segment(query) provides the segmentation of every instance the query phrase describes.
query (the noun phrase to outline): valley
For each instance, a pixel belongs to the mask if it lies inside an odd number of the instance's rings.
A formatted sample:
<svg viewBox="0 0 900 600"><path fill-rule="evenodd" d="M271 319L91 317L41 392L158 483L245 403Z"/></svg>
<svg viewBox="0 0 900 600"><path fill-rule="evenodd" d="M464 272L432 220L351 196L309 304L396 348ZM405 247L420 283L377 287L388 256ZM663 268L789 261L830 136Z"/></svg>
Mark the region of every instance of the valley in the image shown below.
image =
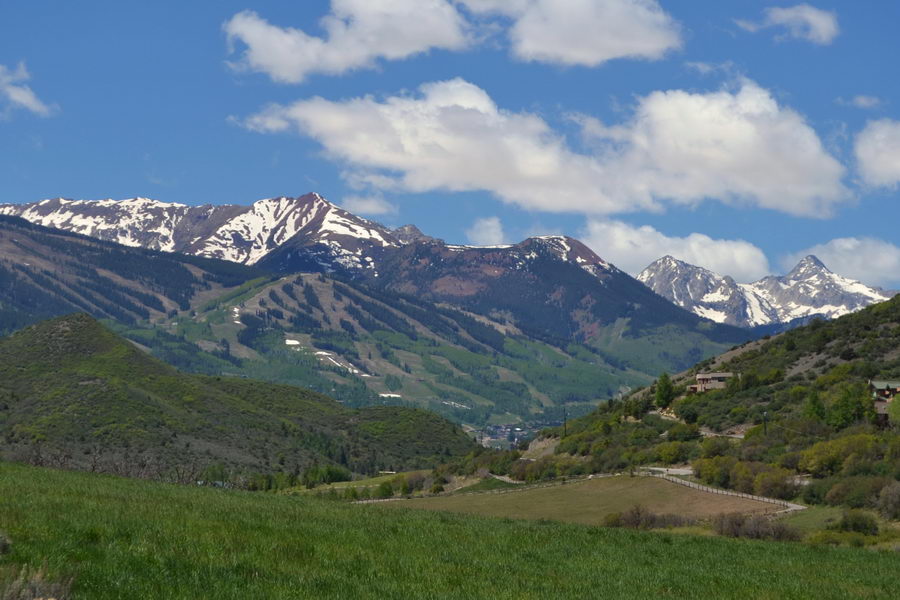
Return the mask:
<svg viewBox="0 0 900 600"><path fill-rule="evenodd" d="M900 96L895 79L900 3L625 0L318 0L310 2L0 2L0 596L0 600L489 600L648 599L832 600L896 598L900 556L900 244L894 226L900 191Z"/></svg>

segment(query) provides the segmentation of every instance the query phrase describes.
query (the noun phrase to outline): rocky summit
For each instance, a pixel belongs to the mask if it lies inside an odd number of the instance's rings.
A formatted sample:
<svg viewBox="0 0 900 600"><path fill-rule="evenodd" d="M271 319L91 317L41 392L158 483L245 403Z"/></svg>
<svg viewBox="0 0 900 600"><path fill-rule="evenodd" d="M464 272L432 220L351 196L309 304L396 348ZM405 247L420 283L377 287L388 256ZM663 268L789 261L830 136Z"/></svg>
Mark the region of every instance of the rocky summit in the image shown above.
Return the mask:
<svg viewBox="0 0 900 600"><path fill-rule="evenodd" d="M768 276L752 283L738 283L732 278L667 256L653 262L636 277L658 294L687 310L716 322L748 328L801 322L815 316L831 319L857 311L869 305L889 299L893 294L877 288L870 287L832 272L817 258L811 255L804 258L785 276Z"/></svg>

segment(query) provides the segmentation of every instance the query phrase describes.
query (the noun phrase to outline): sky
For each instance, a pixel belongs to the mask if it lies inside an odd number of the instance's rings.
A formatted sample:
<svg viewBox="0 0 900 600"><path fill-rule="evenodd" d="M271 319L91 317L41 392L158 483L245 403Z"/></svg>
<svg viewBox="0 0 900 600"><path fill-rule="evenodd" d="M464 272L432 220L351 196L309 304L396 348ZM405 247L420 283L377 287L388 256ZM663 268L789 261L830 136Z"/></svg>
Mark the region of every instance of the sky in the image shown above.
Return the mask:
<svg viewBox="0 0 900 600"><path fill-rule="evenodd" d="M873 0L797 2L729 0L312 0L298 2L34 1L0 3L0 202L24 203L54 197L89 199L145 197L188 204L247 204L263 198L316 192L353 212L393 227L413 222L425 232L453 243L514 243L534 234L565 234L583 240L602 257L633 274L666 253L744 282L788 271L801 257L813 252L836 272L881 287L900 288L900 204L900 79L896 75L900 3Z"/></svg>

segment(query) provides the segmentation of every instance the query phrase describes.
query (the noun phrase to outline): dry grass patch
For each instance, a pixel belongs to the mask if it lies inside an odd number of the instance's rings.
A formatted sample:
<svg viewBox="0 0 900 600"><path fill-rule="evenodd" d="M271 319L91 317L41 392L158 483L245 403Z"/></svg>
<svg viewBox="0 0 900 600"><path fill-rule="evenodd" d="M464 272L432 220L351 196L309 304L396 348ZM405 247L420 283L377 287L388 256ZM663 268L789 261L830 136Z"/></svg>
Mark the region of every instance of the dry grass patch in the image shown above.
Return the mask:
<svg viewBox="0 0 900 600"><path fill-rule="evenodd" d="M531 488L495 494L478 494L434 497L387 503L383 506L446 511L508 518L545 519L594 525L600 525L607 515L623 512L638 504L652 512L660 514L677 514L685 517L701 519L727 513L752 513L773 512L777 509L775 505L737 497L704 492L655 478L619 476L589 480L543 488Z"/></svg>

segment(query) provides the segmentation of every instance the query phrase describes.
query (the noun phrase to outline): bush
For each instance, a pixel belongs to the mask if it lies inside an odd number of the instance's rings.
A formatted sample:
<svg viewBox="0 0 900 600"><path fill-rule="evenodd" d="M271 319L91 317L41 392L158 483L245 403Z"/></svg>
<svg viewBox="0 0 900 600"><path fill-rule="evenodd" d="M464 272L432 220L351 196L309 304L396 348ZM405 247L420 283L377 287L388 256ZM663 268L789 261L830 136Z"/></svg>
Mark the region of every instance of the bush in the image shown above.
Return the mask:
<svg viewBox="0 0 900 600"><path fill-rule="evenodd" d="M803 501L808 504L824 504L828 493L835 483L835 479L830 479L816 480L812 481L804 487L802 495Z"/></svg>
<svg viewBox="0 0 900 600"><path fill-rule="evenodd" d="M827 531L819 531L811 535L807 540L810 543L816 545L825 545L836 546L845 545L855 547L863 547L866 543L866 536L855 532L841 532L829 530Z"/></svg>
<svg viewBox="0 0 900 600"><path fill-rule="evenodd" d="M709 437L703 440L701 447L702 451L700 455L704 458L711 458L726 455L732 450L732 444L728 438L715 436L717 437Z"/></svg>
<svg viewBox="0 0 900 600"><path fill-rule="evenodd" d="M802 537L800 531L780 521L773 521L761 515L747 515L739 513L719 514L713 520L713 529L717 534L735 538L766 539L778 541L799 541Z"/></svg>
<svg viewBox="0 0 900 600"><path fill-rule="evenodd" d="M817 477L823 477L835 474L843 467L844 461L854 454L860 459L871 459L876 457L878 446L875 436L868 434L858 434L817 443L803 452L799 464L799 468L808 472Z"/></svg>
<svg viewBox="0 0 900 600"><path fill-rule="evenodd" d="M392 483L388 481L383 481L378 487L376 493L378 498L391 498L394 494Z"/></svg>
<svg viewBox="0 0 900 600"><path fill-rule="evenodd" d="M639 505L635 505L623 513L614 513L604 516L603 525L607 527L622 527L636 529L653 529L689 526L695 524L696 520L691 518L673 514L656 514Z"/></svg>
<svg viewBox="0 0 900 600"><path fill-rule="evenodd" d="M836 530L846 532L855 532L860 534L873 536L878 534L879 530L878 524L876 518L870 514L859 510L846 510L841 519L834 527Z"/></svg>
<svg viewBox="0 0 900 600"><path fill-rule="evenodd" d="M668 439L671 441L689 441L697 439L700 437L700 432L698 426L691 424L675 424L668 432Z"/></svg>
<svg viewBox="0 0 900 600"><path fill-rule="evenodd" d="M882 489L891 482L887 478L879 477L858 476L850 477L840 480L831 487L825 496L825 502L832 505L843 505L853 508L860 508L875 507L877 503Z"/></svg>
<svg viewBox="0 0 900 600"><path fill-rule="evenodd" d="M780 468L772 468L759 473L754 480L754 490L757 495L782 499L790 499L797 495L797 486L794 481L792 473L786 469Z"/></svg>
<svg viewBox="0 0 900 600"><path fill-rule="evenodd" d="M8 553L11 547L11 543L8 537L0 531L0 556Z"/></svg>
<svg viewBox="0 0 900 600"><path fill-rule="evenodd" d="M877 503L877 507L880 513L887 519L900 519L900 482L894 482L881 489ZM2 541L0 541L0 554L2 554Z"/></svg>

